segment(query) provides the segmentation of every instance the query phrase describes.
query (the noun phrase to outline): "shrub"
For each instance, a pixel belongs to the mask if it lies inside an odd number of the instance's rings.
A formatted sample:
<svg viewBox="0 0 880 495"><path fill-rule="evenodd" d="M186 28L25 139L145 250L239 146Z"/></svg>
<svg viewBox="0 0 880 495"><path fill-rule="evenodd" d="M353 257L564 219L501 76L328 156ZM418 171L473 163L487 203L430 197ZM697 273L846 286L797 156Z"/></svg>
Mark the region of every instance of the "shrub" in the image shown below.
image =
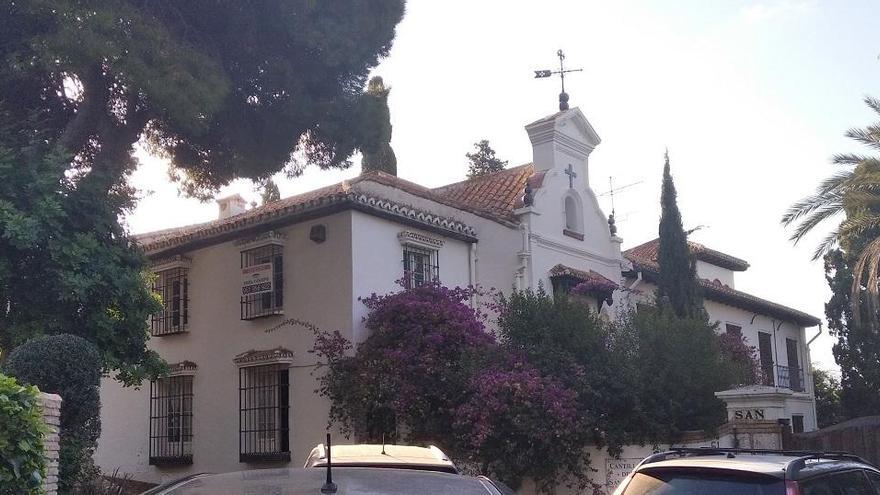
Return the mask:
<svg viewBox="0 0 880 495"><path fill-rule="evenodd" d="M535 368L521 360L516 360L509 365L494 366L479 372L472 378L470 398L456 410L455 437L461 441L468 460L507 484L517 487L524 478L529 477L535 480L542 490L549 491L552 487L562 483L585 485L585 475L589 470L589 458L585 447L581 418L579 412L577 392L550 377L544 376Z"/></svg>
<svg viewBox="0 0 880 495"><path fill-rule="evenodd" d="M721 355L727 366L728 375L724 381L731 386L743 386L759 384L763 382L763 374L755 347L748 344L743 335L735 333L721 333L716 338Z"/></svg>
<svg viewBox="0 0 880 495"><path fill-rule="evenodd" d="M613 455L618 453L622 444L640 440L645 419L637 405L637 385L633 374L632 357L634 346L630 335L598 317L585 299L577 295L569 297L551 296L540 287L536 290L518 291L500 299L498 324L501 341L508 353L522 352L531 363L544 374L554 378L577 392L578 409L581 426L575 434L581 436L581 442L607 446Z"/></svg>
<svg viewBox="0 0 880 495"><path fill-rule="evenodd" d="M72 490L77 483L94 475L95 469L92 462L92 458L100 431L100 406L99 387L102 365L101 355L94 345L82 338L67 334L60 334L32 339L13 350L10 354L4 367L6 372L23 382L34 385L44 392L57 394L62 397L59 466L59 488L63 493Z"/></svg>
<svg viewBox="0 0 880 495"><path fill-rule="evenodd" d="M338 334L318 335L315 352L332 366L320 378L320 392L331 400L331 421L339 422L343 430L367 441L394 440L403 425L405 431L404 440L412 442L438 442L448 437L454 418L454 410L464 399L476 363L491 353L496 344L480 320L476 311L465 303L473 293L465 289L450 289L434 285L428 285L401 292L382 296L374 295L363 300L370 311L365 323L371 335L358 346L356 356L343 355L350 344Z"/></svg>
<svg viewBox="0 0 880 495"><path fill-rule="evenodd" d="M20 386L14 378L0 374L0 495L39 494L45 473L42 439L46 429L42 422L37 389L32 386Z"/></svg>
<svg viewBox="0 0 880 495"><path fill-rule="evenodd" d="M631 327L638 340L638 347L633 364L637 378L640 407L650 413L647 440L654 442L673 442L678 440L684 431L701 429L712 433L725 420L724 404L713 393L734 386L729 381L732 374L728 364L722 357L714 327L705 316L679 317L669 308L640 304L637 311L624 319L622 325Z"/></svg>

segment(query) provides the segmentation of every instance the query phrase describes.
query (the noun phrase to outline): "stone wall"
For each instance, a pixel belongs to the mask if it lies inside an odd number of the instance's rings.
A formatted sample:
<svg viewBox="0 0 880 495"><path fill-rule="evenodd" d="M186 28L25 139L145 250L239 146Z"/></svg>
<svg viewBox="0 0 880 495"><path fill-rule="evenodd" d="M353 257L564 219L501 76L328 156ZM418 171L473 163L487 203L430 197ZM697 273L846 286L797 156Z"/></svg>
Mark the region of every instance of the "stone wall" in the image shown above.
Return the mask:
<svg viewBox="0 0 880 495"><path fill-rule="evenodd" d="M39 397L43 421L47 426L49 430L44 439L44 447L46 463L46 476L44 480L44 489L46 495L55 495L57 491L58 477L59 445L61 397L55 394L40 393Z"/></svg>

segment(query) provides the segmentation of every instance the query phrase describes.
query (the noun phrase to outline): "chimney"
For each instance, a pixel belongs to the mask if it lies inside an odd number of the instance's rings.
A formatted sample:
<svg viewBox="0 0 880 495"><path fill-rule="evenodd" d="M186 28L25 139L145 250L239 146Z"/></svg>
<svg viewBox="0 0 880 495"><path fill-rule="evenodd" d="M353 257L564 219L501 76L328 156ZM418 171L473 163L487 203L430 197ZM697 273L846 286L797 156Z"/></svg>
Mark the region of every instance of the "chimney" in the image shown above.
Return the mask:
<svg viewBox="0 0 880 495"><path fill-rule="evenodd" d="M224 219L246 212L246 201L240 194L236 193L234 195L219 199L216 201L219 207L219 219Z"/></svg>
<svg viewBox="0 0 880 495"><path fill-rule="evenodd" d="M556 169L561 172L571 166L571 170L588 186L588 157L593 150L601 141L593 128L578 108L562 111L534 122L525 126L533 148L533 162L537 171L546 171Z"/></svg>

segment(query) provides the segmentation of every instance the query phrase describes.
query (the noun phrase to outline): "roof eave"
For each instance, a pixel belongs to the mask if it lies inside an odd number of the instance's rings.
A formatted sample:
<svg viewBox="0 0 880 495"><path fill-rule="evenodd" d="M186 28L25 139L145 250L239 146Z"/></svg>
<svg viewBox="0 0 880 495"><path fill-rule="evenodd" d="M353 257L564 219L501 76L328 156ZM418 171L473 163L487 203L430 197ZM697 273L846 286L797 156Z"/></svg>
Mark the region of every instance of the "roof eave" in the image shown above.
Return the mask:
<svg viewBox="0 0 880 495"><path fill-rule="evenodd" d="M202 236L192 235L174 240L155 243L155 246L148 245L143 248L145 256L152 258L182 253L232 240L275 228L279 228L326 216L346 210L354 210L407 225L419 228L451 238L471 243L477 242L477 237L473 229L463 223L419 212L414 208L402 207L395 205L385 209L378 203L391 203L357 194L345 194L331 200L324 200L296 211L282 211L243 225L230 224L216 227L216 231Z"/></svg>
<svg viewBox="0 0 880 495"><path fill-rule="evenodd" d="M821 324L820 319L806 313L774 303L771 305L748 299L742 291L735 291L744 295L740 296L719 290L707 282L701 284L706 299L762 314L779 318L785 321L789 321L804 327L811 327ZM628 271L623 274L635 276L640 271L646 281L655 283L660 270L652 266L632 259L633 269Z"/></svg>

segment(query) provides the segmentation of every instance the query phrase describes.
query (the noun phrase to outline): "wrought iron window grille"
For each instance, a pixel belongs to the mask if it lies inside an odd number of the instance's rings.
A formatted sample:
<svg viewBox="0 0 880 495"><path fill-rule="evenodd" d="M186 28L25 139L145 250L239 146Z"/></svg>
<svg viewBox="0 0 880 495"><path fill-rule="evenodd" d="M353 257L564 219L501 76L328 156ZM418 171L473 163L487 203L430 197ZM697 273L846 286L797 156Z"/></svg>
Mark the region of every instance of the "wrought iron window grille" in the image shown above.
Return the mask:
<svg viewBox="0 0 880 495"><path fill-rule="evenodd" d="M289 367L285 364L271 364L267 365L240 368L239 403L240 403L239 462L264 462L269 461L290 462L289 387Z"/></svg>
<svg viewBox="0 0 880 495"><path fill-rule="evenodd" d="M245 268L266 263L272 263L273 288L271 292L242 295L240 302L240 315L242 320L247 320L267 316L283 314L283 246L278 244L270 244L241 252L241 268Z"/></svg>
<svg viewBox="0 0 880 495"><path fill-rule="evenodd" d="M188 268L172 268L157 272L151 290L160 297L163 305L162 309L151 316L151 336L161 336L185 332L189 321L188 311L189 307Z"/></svg>
<svg viewBox="0 0 880 495"><path fill-rule="evenodd" d="M192 422L193 414L193 388L191 375L165 377L150 383L150 426L149 465L185 465L192 464L193 458L192 446L193 434Z"/></svg>
<svg viewBox="0 0 880 495"><path fill-rule="evenodd" d="M439 268L438 251L417 246L410 244L405 244L403 250L404 286L408 289L418 287L425 284L439 281Z"/></svg>

